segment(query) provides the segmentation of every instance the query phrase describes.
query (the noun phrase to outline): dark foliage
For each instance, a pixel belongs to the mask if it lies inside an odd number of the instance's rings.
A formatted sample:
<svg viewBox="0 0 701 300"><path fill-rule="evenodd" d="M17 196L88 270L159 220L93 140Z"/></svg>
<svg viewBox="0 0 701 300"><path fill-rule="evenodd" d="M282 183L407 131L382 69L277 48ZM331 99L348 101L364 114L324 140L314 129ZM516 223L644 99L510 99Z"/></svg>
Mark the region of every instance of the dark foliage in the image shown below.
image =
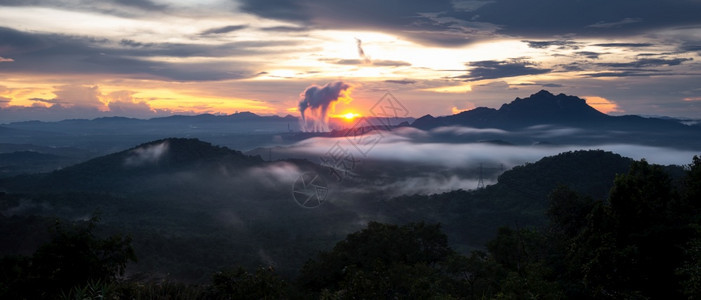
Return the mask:
<svg viewBox="0 0 701 300"><path fill-rule="evenodd" d="M115 235L102 239L94 235L93 231L98 221L96 216L84 223L65 225L57 221L50 241L40 247L31 257L13 256L2 258L0 270L2 270L0 290L4 298L46 298L51 299L63 291L67 291L74 287L86 284L91 281L98 281L109 282L124 274L126 266L129 261L136 261L136 257L130 244L132 238Z"/></svg>

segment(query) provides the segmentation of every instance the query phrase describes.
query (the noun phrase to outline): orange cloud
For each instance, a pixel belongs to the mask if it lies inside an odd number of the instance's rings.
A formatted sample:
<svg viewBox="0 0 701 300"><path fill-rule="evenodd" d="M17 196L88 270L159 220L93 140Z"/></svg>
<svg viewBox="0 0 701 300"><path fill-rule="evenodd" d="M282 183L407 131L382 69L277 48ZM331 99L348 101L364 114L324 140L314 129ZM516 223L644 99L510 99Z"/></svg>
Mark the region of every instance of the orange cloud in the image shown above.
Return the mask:
<svg viewBox="0 0 701 300"><path fill-rule="evenodd" d="M458 108L457 106L453 106L451 109L452 114L458 114L464 111L468 111L474 109L476 106L472 103L468 102L466 108L462 109Z"/></svg>
<svg viewBox="0 0 701 300"><path fill-rule="evenodd" d="M587 104L599 111L606 114L614 112L624 112L624 110L619 107L618 104L611 100L602 97L596 96L585 96L581 98L583 98L586 100Z"/></svg>
<svg viewBox="0 0 701 300"><path fill-rule="evenodd" d="M701 101L701 97L687 97L682 99L685 101Z"/></svg>

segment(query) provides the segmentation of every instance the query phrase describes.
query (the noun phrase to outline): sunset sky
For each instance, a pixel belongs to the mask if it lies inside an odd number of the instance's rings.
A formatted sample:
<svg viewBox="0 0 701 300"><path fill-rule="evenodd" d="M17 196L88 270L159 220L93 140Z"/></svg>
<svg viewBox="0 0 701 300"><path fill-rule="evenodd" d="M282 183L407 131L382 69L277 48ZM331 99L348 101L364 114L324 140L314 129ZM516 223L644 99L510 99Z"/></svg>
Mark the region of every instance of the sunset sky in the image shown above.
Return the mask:
<svg viewBox="0 0 701 300"><path fill-rule="evenodd" d="M427 114L446 115L481 106L498 108L502 103L543 90L580 96L600 110L612 114L662 115L695 118L701 116L701 1L697 0L586 0L395 1L231 0L0 0L0 123L23 120L57 120L69 118L91 118L114 115L144 118L174 114L252 112L265 115L298 115L299 96L307 87L341 81L352 86L349 100L338 103L333 114L364 113L389 90L415 118Z"/></svg>

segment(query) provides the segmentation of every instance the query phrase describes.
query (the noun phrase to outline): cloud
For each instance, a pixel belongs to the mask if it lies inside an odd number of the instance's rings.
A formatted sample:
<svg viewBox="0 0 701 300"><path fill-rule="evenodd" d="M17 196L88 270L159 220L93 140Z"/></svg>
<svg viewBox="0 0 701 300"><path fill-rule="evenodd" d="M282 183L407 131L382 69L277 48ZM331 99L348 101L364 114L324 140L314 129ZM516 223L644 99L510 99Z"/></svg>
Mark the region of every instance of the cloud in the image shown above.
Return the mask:
<svg viewBox="0 0 701 300"><path fill-rule="evenodd" d="M7 62L14 62L14 59L10 58L7 58L0 56L0 63Z"/></svg>
<svg viewBox="0 0 701 300"><path fill-rule="evenodd" d="M435 136L438 132L423 132L426 134L418 134L414 131L408 132L382 132L383 138L364 156L357 156L368 160L404 162L414 164L424 164L456 169L472 167L481 162L497 164L502 164L508 168L528 162L534 162L543 157L555 155L563 152L579 150L606 150L636 159L644 158L653 163L683 165L688 163L694 155L698 155L697 151L682 150L671 148L615 143L606 143L595 145L551 145L547 146L531 145L501 145L490 143L471 143L467 142L457 143L435 142ZM345 138L313 138L298 143L290 147L291 151L296 151L321 156L338 142L353 149ZM587 134L579 129L571 128L557 128L543 127L520 133L530 136L536 134L542 137L565 136L570 136L574 134ZM475 129L467 128L466 134ZM515 133L509 132L505 134L510 136ZM474 135L483 134L474 131Z"/></svg>
<svg viewBox="0 0 701 300"><path fill-rule="evenodd" d="M551 69L531 67L536 64L522 59L511 59L503 61L494 60L480 61L468 63L469 69L467 75L458 76L457 78L462 78L470 81L474 80L493 79L529 75L543 74L552 71Z"/></svg>
<svg viewBox="0 0 701 300"><path fill-rule="evenodd" d="M171 113L170 111L155 110L145 101L133 98L134 92L123 90L121 91L114 91L103 97L108 101L107 106L110 114L117 116L127 116L139 118L152 118L161 115L167 115Z"/></svg>
<svg viewBox="0 0 701 300"><path fill-rule="evenodd" d="M333 108L334 103L340 100L351 101L350 94L351 85L340 81L326 84L322 87L315 85L309 86L300 96L300 100L298 104L298 108L301 115L301 126L303 131L329 131L328 120L328 110Z"/></svg>
<svg viewBox="0 0 701 300"><path fill-rule="evenodd" d="M309 29L372 29L396 34L417 42L427 44L450 46L464 45L482 39L495 30L488 25L460 18L453 18L444 14L455 9L452 0L421 1L404 1L400 4L393 2L365 0L350 2L338 0L326 1L322 3L312 0L279 0L267 1L243 0L240 7L242 11L271 19L275 19L294 23Z"/></svg>
<svg viewBox="0 0 701 300"><path fill-rule="evenodd" d="M611 100L602 97L596 96L582 96L586 101L586 103L599 111L608 114L614 112L624 112L618 105L617 103Z"/></svg>
<svg viewBox="0 0 701 300"><path fill-rule="evenodd" d="M467 102L466 107L461 109L456 106L453 106L451 109L452 114L456 114L460 113L464 111L468 111L473 109L476 108L475 104L473 103Z"/></svg>
<svg viewBox="0 0 701 300"><path fill-rule="evenodd" d="M104 107L104 103L100 99L101 94L98 86L71 85L59 86L53 93L56 95L55 101L59 104L76 106L97 108L99 109Z"/></svg>
<svg viewBox="0 0 701 300"><path fill-rule="evenodd" d="M228 26L213 28L206 30L201 33L201 35L208 35L223 34L241 30L249 27L247 26L249 25L232 25Z"/></svg>
<svg viewBox="0 0 701 300"><path fill-rule="evenodd" d="M635 61L622 63L598 63L597 65L601 66L617 68L642 68L647 67L670 66L674 66L682 64L684 62L693 60L693 58L675 58L671 59L653 58L646 58L644 59L639 59Z"/></svg>
<svg viewBox="0 0 701 300"><path fill-rule="evenodd" d="M332 0L321 3L311 0L274 0L270 1L242 0L240 8L243 12L251 13L261 17L289 22L310 29L375 30L394 34L422 44L450 47L464 45L478 41L501 38L507 36L535 39L555 36L612 38L628 35L644 34L651 31L701 24L696 12L701 11L701 2L681 0L665 1L662 5L658 0L618 1L613 2L604 0L578 1L544 0L536 3L518 0L462 1L439 0L435 1L409 0L400 3L363 0L352 2ZM532 45L538 47L538 42Z"/></svg>
<svg viewBox="0 0 701 300"><path fill-rule="evenodd" d="M269 27L263 27L259 29L263 31L276 32L304 32L309 30L310 29L305 27L289 26L273 26Z"/></svg>
<svg viewBox="0 0 701 300"><path fill-rule="evenodd" d="M126 158L124 162L125 166L132 167L136 167L145 164L152 164L158 162L161 158L168 150L168 141L163 142L158 144L141 147L135 149L130 152L130 156Z"/></svg>
<svg viewBox="0 0 701 300"><path fill-rule="evenodd" d="M355 37L356 42L357 50L359 56L363 62L364 63L368 64L371 63L371 59L366 55L362 47L362 42L360 39L356 38Z"/></svg>
<svg viewBox="0 0 701 300"><path fill-rule="evenodd" d="M389 197L397 197L403 195L408 195L421 194L425 195L449 192L461 189L464 190L470 190L475 189L478 185L478 179L474 178L462 178L455 174L448 176L443 176L436 174L403 178L393 182L384 185L382 189ZM483 182L488 185L496 182L492 179L488 179Z"/></svg>
<svg viewBox="0 0 701 300"><path fill-rule="evenodd" d="M590 51L579 51L574 54L576 54L591 59L599 59L599 57L601 54L601 53Z"/></svg>
<svg viewBox="0 0 701 300"><path fill-rule="evenodd" d="M563 87L563 85L562 84L550 83L544 83L546 84L541 84L542 87L547 87L554 88Z"/></svg>
<svg viewBox="0 0 701 300"><path fill-rule="evenodd" d="M30 6L46 8L54 8L64 10L68 10L92 12L123 17L141 17L145 16L154 17L155 14L170 12L174 10L173 6L168 5L148 0L107 0L103 1L81 0L60 1L50 0L2 0L0 6Z"/></svg>
<svg viewBox="0 0 701 300"><path fill-rule="evenodd" d="M481 21L497 25L499 29L498 33L517 36L545 37L549 36L566 35L584 37L612 37L644 33L649 31L701 23L696 12L701 11L701 2L680 0L666 1L662 4L657 0L619 1L607 1L603 0L579 1L543 0L536 3L518 0L494 0L472 11L466 12L451 11L446 14L465 19L476 18Z"/></svg>
<svg viewBox="0 0 701 300"><path fill-rule="evenodd" d="M263 167L254 167L247 170L247 177L251 178L255 178L257 182L261 182L270 187L278 187L282 184L289 185L293 184L303 172L294 164L282 161L269 164Z"/></svg>
<svg viewBox="0 0 701 300"><path fill-rule="evenodd" d="M553 40L541 41L523 40L530 48L541 49L545 49L556 45L559 49L579 49L580 43L574 41L568 40Z"/></svg>
<svg viewBox="0 0 701 300"><path fill-rule="evenodd" d="M0 95L0 108L4 108L9 106L9 104L12 100L11 98L1 97Z"/></svg>
<svg viewBox="0 0 701 300"><path fill-rule="evenodd" d="M238 42L216 45L140 43L124 39L118 46L106 40L57 34L31 33L0 27L0 48L12 56L15 61L2 67L4 72L51 74L79 73L86 74L126 74L136 78L163 79L182 81L202 81L249 78L253 77L258 73L251 64L244 61L234 61L218 62L177 60L167 61L150 59L154 57L170 56L186 58L191 56L216 58L221 57L255 55L272 51L270 47L276 47L293 43L289 41L252 41ZM279 49L273 51L284 51Z"/></svg>
<svg viewBox="0 0 701 300"><path fill-rule="evenodd" d="M144 99L138 99L133 96L135 92L124 90L111 92L107 94L103 94L98 86L80 85L64 85L55 87L53 92L56 96L50 99L40 98L29 98L37 104L32 107L1 105L0 116L5 121L19 121L39 119L51 121L76 118L87 119L110 116L126 116L140 118L149 118L170 115L173 111L153 109ZM39 103L49 104L48 107Z"/></svg>
<svg viewBox="0 0 701 300"><path fill-rule="evenodd" d="M654 44L648 43L599 43L597 44L593 44L592 46L605 47L609 47L616 48L614 47L623 48L641 48L654 46Z"/></svg>
<svg viewBox="0 0 701 300"><path fill-rule="evenodd" d="M391 80L384 80L384 82L389 83L395 84L408 85L414 84L417 82L414 80L405 79L397 80L393 80L389 79Z"/></svg>
<svg viewBox="0 0 701 300"><path fill-rule="evenodd" d="M621 20L613 22L606 22L600 21L594 24L589 25L586 27L601 28L606 28L619 27L630 24L637 23L642 21L642 19L638 18L625 18Z"/></svg>
<svg viewBox="0 0 701 300"><path fill-rule="evenodd" d="M386 60L374 60L367 62L363 60L357 59L340 59L336 60L322 59L320 60L325 62L342 65L362 65L384 67L394 67L411 66L411 64L407 62L402 61Z"/></svg>

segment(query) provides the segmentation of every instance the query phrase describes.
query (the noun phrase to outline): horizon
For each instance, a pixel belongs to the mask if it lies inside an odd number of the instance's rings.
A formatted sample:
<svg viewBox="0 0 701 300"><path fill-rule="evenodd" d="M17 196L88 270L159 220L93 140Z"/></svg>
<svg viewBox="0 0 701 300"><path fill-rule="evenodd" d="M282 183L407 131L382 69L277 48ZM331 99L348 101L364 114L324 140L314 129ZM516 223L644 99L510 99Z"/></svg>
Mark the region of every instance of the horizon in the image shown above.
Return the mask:
<svg viewBox="0 0 701 300"><path fill-rule="evenodd" d="M194 112L176 113L166 115L150 116L136 116L114 115L107 114L90 118L74 118L51 120L28 119L16 120L12 120L8 122L0 123L2 125L25 122L57 122L75 120L87 120L91 121L101 119L118 118L122 118L140 120L147 120L179 116L191 117L204 116L213 116L220 117L235 116L241 114L252 114L259 117L274 117L283 118L292 117L301 122L301 117L292 113L282 114L273 114L257 113L250 111L236 111L232 113L218 112L210 112L198 113ZM517 99L527 99L536 94L535 93L523 98L518 97L508 102L504 102L498 107L493 107L481 106L445 114L441 115L423 114L425 115L409 115L401 119L418 119L426 116L439 117L450 116L480 108L485 108L499 110L501 105L507 104L511 103ZM677 117L662 115L629 114L612 112L605 112L600 110L586 102L587 105L608 116L628 116L632 115L647 118L670 118L682 121L690 120L691 121L698 120L698 118L682 117ZM345 114L339 114L329 115L329 119L340 121L353 121L359 118L382 118L382 117L370 115L364 115L356 113L349 113ZM555 96L558 96L544 89L538 92L547 92ZM562 95L578 97L575 95L568 95L564 93L559 93ZM587 101L587 99L579 98ZM335 127L331 129L339 129Z"/></svg>
<svg viewBox="0 0 701 300"><path fill-rule="evenodd" d="M120 116L144 119L174 115L229 114L247 110L260 115L299 115L305 92L337 82L344 83L343 98L327 106L331 115L364 114L387 90L401 100L413 117L447 115L479 107L493 107L545 88L556 94L563 93L587 99L590 105L607 114L655 115L689 119L701 115L701 91L696 84L701 81L701 36L697 35L701 20L693 12L701 10L701 3L688 1L617 3L568 2L554 1L549 5L536 6L507 0L418 2L346 4L336 0L317 5L306 0L287 0L272 4L248 0L213 0L204 2L165 0L91 2L83 0L7 2L0 5L0 120L55 120ZM601 4L611 8L601 12Z"/></svg>

